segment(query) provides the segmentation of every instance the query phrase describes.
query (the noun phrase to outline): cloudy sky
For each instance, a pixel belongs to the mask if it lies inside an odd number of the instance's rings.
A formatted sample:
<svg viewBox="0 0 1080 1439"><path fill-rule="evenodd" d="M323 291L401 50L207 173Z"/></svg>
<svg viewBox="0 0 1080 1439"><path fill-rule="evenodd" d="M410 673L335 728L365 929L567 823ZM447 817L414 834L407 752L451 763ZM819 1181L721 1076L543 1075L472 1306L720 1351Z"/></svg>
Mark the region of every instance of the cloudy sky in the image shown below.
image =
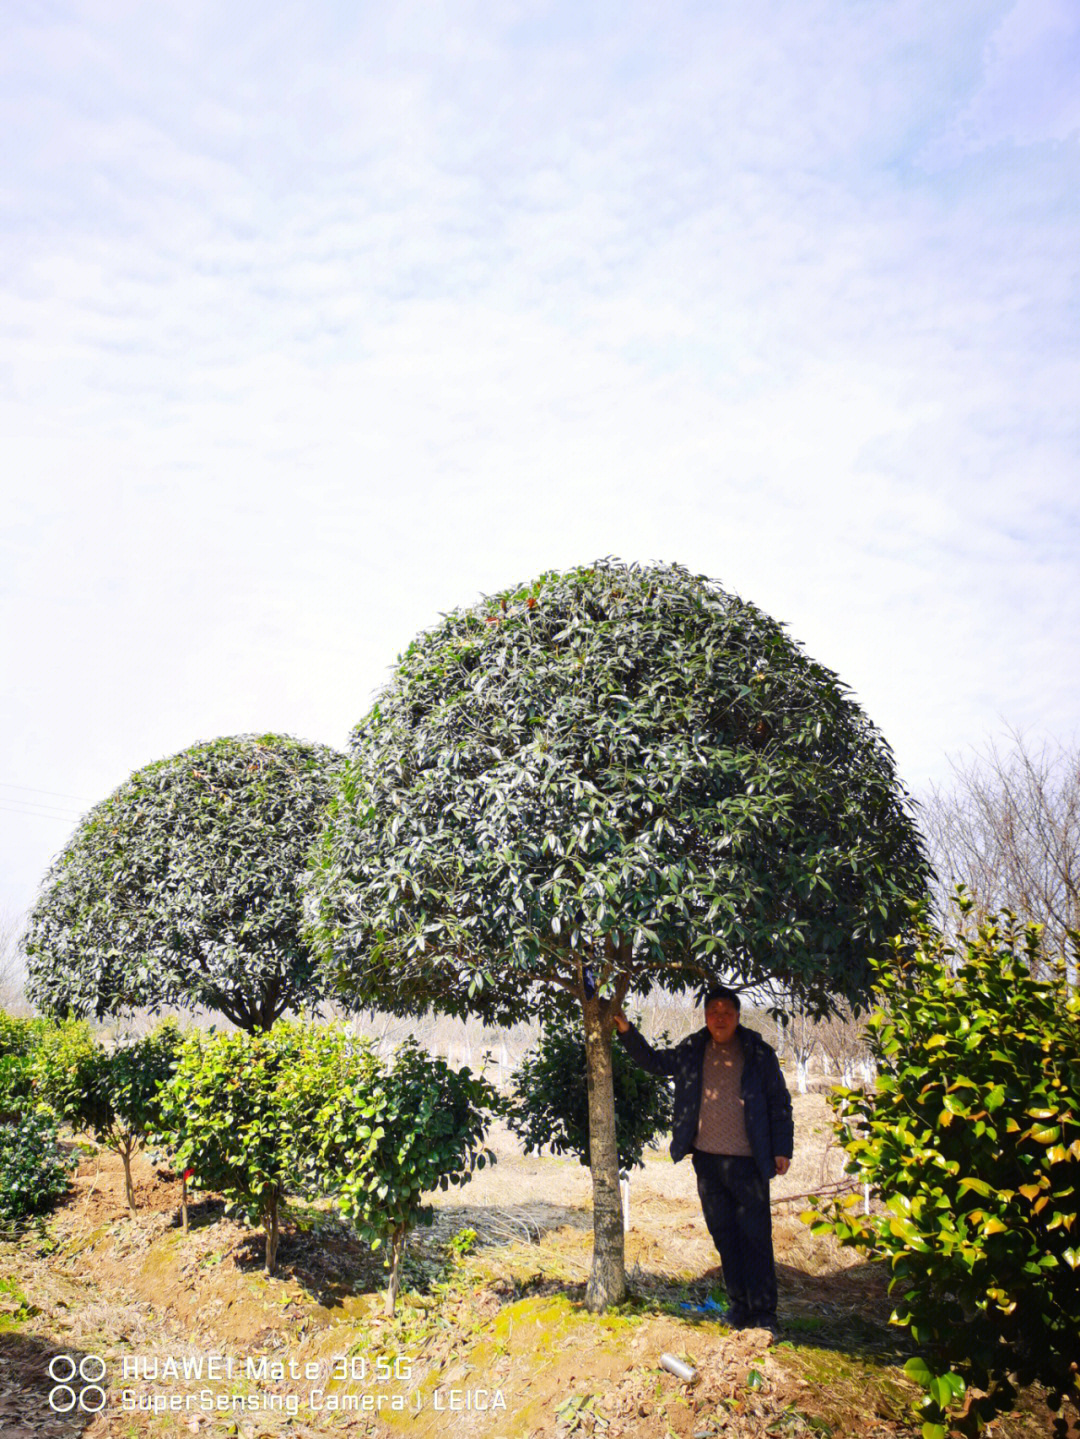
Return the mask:
<svg viewBox="0 0 1080 1439"><path fill-rule="evenodd" d="M1075 737L1080 693L1080 487L1077 483L1080 289L1080 10L1072 0L670 0L513 0L225 5L198 0L7 0L0 18L0 481L1 487L0 907L22 910L80 814L143 764L214 735L275 729L342 747L410 635L482 592L604 555L684 563L783 619L812 656L838 671L891 742L912 791L947 774L947 758L1014 723L1039 736Z"/></svg>

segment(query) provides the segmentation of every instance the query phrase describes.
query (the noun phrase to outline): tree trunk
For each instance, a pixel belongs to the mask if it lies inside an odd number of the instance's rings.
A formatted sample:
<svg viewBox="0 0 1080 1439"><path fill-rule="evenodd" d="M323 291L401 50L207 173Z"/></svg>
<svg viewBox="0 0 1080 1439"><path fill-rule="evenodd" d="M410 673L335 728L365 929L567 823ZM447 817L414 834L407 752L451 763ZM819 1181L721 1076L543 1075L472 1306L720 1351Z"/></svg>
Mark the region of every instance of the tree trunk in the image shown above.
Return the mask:
<svg viewBox="0 0 1080 1439"><path fill-rule="evenodd" d="M623 1218L615 1127L613 1074L611 1052L612 1022L607 1003L595 996L583 999L588 1085L590 1166L593 1189L594 1247L592 1268L586 1292L586 1308L598 1312L623 1301L626 1294Z"/></svg>
<svg viewBox="0 0 1080 1439"><path fill-rule="evenodd" d="M407 1231L403 1225L393 1231L391 1243L391 1269L385 1304L385 1313L389 1318L394 1315L396 1307L396 1300L400 1281L401 1267L401 1261L404 1250Z"/></svg>
<svg viewBox="0 0 1080 1439"><path fill-rule="evenodd" d="M182 1223L182 1232L186 1235L189 1231L187 1175L185 1171L182 1176L182 1192L181 1201Z"/></svg>
<svg viewBox="0 0 1080 1439"><path fill-rule="evenodd" d="M132 1177L131 1166L132 1142L129 1138L123 1145L120 1151L124 1169L127 1204L129 1208L129 1212L133 1214L136 1208L135 1195Z"/></svg>
<svg viewBox="0 0 1080 1439"><path fill-rule="evenodd" d="M278 1242L279 1212L279 1195L276 1186L270 1198L269 1208L264 1214L264 1225L266 1232L265 1270L266 1274L273 1274L276 1263L276 1254Z"/></svg>

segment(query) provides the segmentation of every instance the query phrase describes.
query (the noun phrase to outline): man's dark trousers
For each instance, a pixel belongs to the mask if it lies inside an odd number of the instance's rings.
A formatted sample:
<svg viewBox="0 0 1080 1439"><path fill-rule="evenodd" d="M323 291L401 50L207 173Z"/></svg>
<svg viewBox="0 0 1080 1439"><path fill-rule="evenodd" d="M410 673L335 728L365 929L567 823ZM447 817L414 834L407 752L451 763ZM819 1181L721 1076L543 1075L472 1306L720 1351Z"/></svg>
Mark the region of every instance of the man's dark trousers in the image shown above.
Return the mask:
<svg viewBox="0 0 1080 1439"><path fill-rule="evenodd" d="M691 1154L705 1221L720 1256L724 1281L734 1320L776 1323L777 1291L772 1244L769 1187L751 1156L713 1154L696 1150Z"/></svg>

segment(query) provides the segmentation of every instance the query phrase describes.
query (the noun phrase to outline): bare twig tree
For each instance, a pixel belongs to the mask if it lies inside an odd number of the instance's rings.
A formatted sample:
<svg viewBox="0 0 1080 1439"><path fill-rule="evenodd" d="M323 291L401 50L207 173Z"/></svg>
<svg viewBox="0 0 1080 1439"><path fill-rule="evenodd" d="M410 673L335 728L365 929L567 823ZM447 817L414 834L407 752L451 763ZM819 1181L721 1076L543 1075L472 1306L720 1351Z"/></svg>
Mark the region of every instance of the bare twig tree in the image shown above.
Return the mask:
<svg viewBox="0 0 1080 1439"><path fill-rule="evenodd" d="M947 913L947 898L958 881L968 888L979 918L1005 907L1046 926L1049 953L1069 953L1067 930L1080 929L1080 745L1029 743L1019 730L1011 729L1005 746L991 741L983 752L950 760L955 782L949 787L932 787L922 807L924 826L941 890L937 897L942 914Z"/></svg>
<svg viewBox="0 0 1080 1439"><path fill-rule="evenodd" d="M865 1082L870 1073L865 1021L854 1018L848 1006L843 1006L840 1013L816 1024L815 1030L821 1053L821 1066L823 1074L828 1078L833 1071L845 1087L853 1087L861 1079Z"/></svg>
<svg viewBox="0 0 1080 1439"><path fill-rule="evenodd" d="M24 1007L25 959L22 950L22 938L25 927L25 915L18 915L10 910L0 911L0 1009L11 1010Z"/></svg>
<svg viewBox="0 0 1080 1439"><path fill-rule="evenodd" d="M816 1032L817 1026L813 1018L804 1009L796 1008L791 1015L786 1027L786 1038L795 1062L796 1087L800 1094L808 1093L809 1062L814 1050L819 1044L819 1036Z"/></svg>

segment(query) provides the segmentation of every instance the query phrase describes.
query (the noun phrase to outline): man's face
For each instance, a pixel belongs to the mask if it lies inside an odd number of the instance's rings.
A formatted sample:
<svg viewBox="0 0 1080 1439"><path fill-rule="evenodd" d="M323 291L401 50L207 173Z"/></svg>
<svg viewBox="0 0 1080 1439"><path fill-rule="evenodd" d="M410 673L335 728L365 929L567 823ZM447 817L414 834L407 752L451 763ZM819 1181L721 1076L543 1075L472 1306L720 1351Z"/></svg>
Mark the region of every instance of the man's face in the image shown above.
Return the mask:
<svg viewBox="0 0 1080 1439"><path fill-rule="evenodd" d="M739 1010L731 1000L721 998L710 1001L705 1010L705 1022L712 1039L718 1043L726 1043L733 1038L739 1022Z"/></svg>

